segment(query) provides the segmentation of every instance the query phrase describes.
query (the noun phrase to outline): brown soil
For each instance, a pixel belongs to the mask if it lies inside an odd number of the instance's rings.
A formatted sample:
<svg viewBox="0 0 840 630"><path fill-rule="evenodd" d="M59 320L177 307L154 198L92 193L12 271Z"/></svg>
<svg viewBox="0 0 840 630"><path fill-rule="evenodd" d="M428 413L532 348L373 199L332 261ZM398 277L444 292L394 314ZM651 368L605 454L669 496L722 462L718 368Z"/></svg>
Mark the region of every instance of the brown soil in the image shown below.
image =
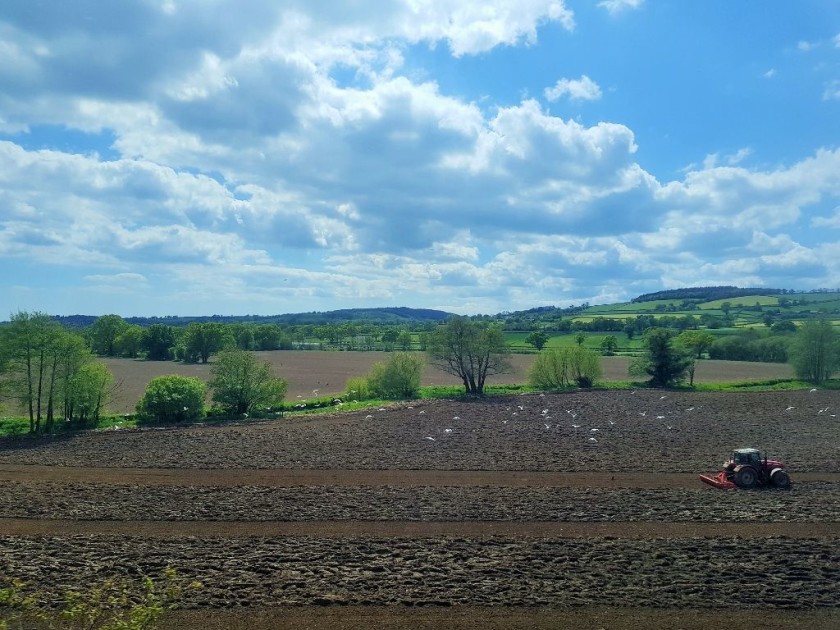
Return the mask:
<svg viewBox="0 0 840 630"><path fill-rule="evenodd" d="M389 354L380 352L345 352L276 351L257 353L260 358L271 362L276 373L288 381L287 400L320 396L337 396L343 394L347 378L364 376L374 363L388 359ZM124 359L101 359L112 371L117 388L109 409L115 413L132 413L137 402L142 396L149 381L154 377L167 374L180 374L209 380L211 365L196 365L171 362L155 362ZM792 378L791 367L786 364L710 361L699 361L695 376L696 382L728 382L756 379ZM512 355L511 360L514 370L508 374L491 376L487 381L491 384L511 384L527 382L527 373L536 355ZM602 357L605 381L628 381L629 358L625 357ZM458 379L427 364L422 379L423 385L460 385Z"/></svg>
<svg viewBox="0 0 840 630"><path fill-rule="evenodd" d="M706 394L638 390L634 393L598 391L394 405L378 411L211 427L99 432L45 441L9 440L0 443L0 573L19 576L49 588L88 582L112 574L155 574L168 565L204 584L164 624L169 628L525 628L705 628L731 624L781 628L834 628L840 620L840 456L836 410L840 391ZM714 471L731 447L763 447L788 462L795 485L789 491L720 491L701 484L695 474Z"/></svg>

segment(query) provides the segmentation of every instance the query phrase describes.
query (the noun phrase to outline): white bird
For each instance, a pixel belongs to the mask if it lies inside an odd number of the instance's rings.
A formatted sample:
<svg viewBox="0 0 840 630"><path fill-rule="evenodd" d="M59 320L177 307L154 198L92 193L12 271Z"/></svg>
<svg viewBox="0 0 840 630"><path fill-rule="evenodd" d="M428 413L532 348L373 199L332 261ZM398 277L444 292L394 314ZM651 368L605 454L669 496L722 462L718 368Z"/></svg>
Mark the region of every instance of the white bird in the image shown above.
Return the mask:
<svg viewBox="0 0 840 630"><path fill-rule="evenodd" d="M434 437L428 436L423 439L425 439L431 441L436 441Z"/></svg>
<svg viewBox="0 0 840 630"><path fill-rule="evenodd" d="M646 412L639 412L639 415L644 417L645 415L646 417Z"/></svg>
<svg viewBox="0 0 840 630"><path fill-rule="evenodd" d="M815 388L813 388L808 391L811 393L813 393L817 391L817 389Z"/></svg>
<svg viewBox="0 0 840 630"><path fill-rule="evenodd" d="M549 411L548 409L544 409L541 411L542 415L545 415L549 413Z"/></svg>
<svg viewBox="0 0 840 630"><path fill-rule="evenodd" d="M785 411L789 411L794 409L796 407L790 406L788 406Z"/></svg>
<svg viewBox="0 0 840 630"><path fill-rule="evenodd" d="M546 423L544 423L544 425L546 429L550 429L551 425Z"/></svg>
<svg viewBox="0 0 840 630"><path fill-rule="evenodd" d="M453 430L450 428L446 428L445 430L444 428L444 433L451 433Z"/></svg>
<svg viewBox="0 0 840 630"><path fill-rule="evenodd" d="M672 426L668 425L666 425L668 430L671 430L672 428Z"/></svg>
<svg viewBox="0 0 840 630"><path fill-rule="evenodd" d="M597 439L593 437L590 437L588 441L592 443L597 443Z"/></svg>
<svg viewBox="0 0 840 630"><path fill-rule="evenodd" d="M508 420L503 420L502 422L503 424L507 424L508 422Z"/></svg>
<svg viewBox="0 0 840 630"><path fill-rule="evenodd" d="M662 396L661 396L659 400L663 400L668 396L664 395Z"/></svg>
<svg viewBox="0 0 840 630"><path fill-rule="evenodd" d="M371 420L369 419L373 419L373 416L372 415L368 415L367 414L366 419Z"/></svg>
<svg viewBox="0 0 840 630"><path fill-rule="evenodd" d="M454 416L453 419L454 420L460 420L462 419L458 416Z"/></svg>
<svg viewBox="0 0 840 630"><path fill-rule="evenodd" d="M518 409L520 410L524 410L524 406L520 405L518 405Z"/></svg>
<svg viewBox="0 0 840 630"><path fill-rule="evenodd" d="M424 415L426 413L425 410L421 410L418 415Z"/></svg>
<svg viewBox="0 0 840 630"><path fill-rule="evenodd" d="M581 428L580 427L580 425L576 425L574 424L571 426L575 429Z"/></svg>
<svg viewBox="0 0 840 630"><path fill-rule="evenodd" d="M611 420L608 421L610 425L611 426L615 425L615 422Z"/></svg>
<svg viewBox="0 0 840 630"><path fill-rule="evenodd" d="M656 419L661 420L661 419L665 419L665 416L661 415L656 416Z"/></svg>
<svg viewBox="0 0 840 630"><path fill-rule="evenodd" d="M692 407L687 408L686 411L690 411L694 410L695 407L692 406Z"/></svg>

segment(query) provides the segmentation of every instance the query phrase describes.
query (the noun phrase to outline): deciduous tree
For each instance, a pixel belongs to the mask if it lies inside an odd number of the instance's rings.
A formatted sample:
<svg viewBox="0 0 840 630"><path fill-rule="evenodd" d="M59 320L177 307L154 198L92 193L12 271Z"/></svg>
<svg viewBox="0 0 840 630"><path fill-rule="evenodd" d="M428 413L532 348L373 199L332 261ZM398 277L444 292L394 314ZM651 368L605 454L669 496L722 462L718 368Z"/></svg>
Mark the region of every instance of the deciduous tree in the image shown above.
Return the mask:
<svg viewBox="0 0 840 630"><path fill-rule="evenodd" d="M209 385L212 392L212 399L230 413L239 415L252 412L254 408L276 406L283 402L287 388L287 381L275 376L271 365L268 361L260 362L253 352L242 350L230 350L221 353L215 358L211 371L212 376Z"/></svg>
<svg viewBox="0 0 840 630"><path fill-rule="evenodd" d="M821 384L830 378L840 365L840 347L838 347L838 337L830 321L824 318L817 320L809 320L803 323L795 336L791 350L791 361L797 376L814 384Z"/></svg>
<svg viewBox="0 0 840 630"><path fill-rule="evenodd" d="M432 364L447 372L460 378L467 394L482 395L487 377L494 374L505 373L511 371L511 365L508 359L509 347L500 328L475 322L466 317L453 317L429 334L427 351Z"/></svg>

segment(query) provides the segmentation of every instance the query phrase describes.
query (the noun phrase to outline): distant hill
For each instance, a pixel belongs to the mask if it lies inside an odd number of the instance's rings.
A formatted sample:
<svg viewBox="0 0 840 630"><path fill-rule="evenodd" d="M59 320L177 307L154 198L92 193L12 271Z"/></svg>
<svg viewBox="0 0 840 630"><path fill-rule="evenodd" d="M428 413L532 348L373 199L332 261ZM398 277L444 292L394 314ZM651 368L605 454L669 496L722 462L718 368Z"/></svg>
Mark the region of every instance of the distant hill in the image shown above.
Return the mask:
<svg viewBox="0 0 840 630"><path fill-rule="evenodd" d="M420 309L404 307L373 308L340 309L332 311L299 313L264 316L257 315L225 316L220 315L202 316L125 317L126 322L146 327L155 324L165 324L171 326L185 326L194 322L216 322L229 324L237 323L301 325L312 324L330 324L352 322L368 322L386 325L396 325L443 321L453 314L433 309ZM85 328L93 324L98 316L88 315L73 315L69 316L53 316L54 320L69 328Z"/></svg>
<svg viewBox="0 0 840 630"><path fill-rule="evenodd" d="M641 295L631 300L631 303L639 303L660 300L695 300L704 302L718 300L729 299L757 295L780 295L790 292L784 289L762 288L741 288L733 286L710 286L708 287L692 287L660 291Z"/></svg>

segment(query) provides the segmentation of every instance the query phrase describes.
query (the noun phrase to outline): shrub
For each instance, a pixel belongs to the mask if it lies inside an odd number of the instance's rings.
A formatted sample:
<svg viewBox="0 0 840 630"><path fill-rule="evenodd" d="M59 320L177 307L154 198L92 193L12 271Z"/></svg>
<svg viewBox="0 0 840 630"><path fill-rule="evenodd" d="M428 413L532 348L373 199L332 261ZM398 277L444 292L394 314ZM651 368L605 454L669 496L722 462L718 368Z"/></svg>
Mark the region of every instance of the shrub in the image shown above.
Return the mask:
<svg viewBox="0 0 840 630"><path fill-rule="evenodd" d="M355 377L347 380L346 387L346 391L344 396L345 400L356 401L368 400L374 397L373 396L367 378L363 377Z"/></svg>
<svg viewBox="0 0 840 630"><path fill-rule="evenodd" d="M376 397L388 399L404 399L417 397L419 391L423 366L422 358L407 352L400 352L395 354L386 362L374 364L367 376L370 391Z"/></svg>
<svg viewBox="0 0 840 630"><path fill-rule="evenodd" d="M253 352L245 350L229 350L219 354L211 370L212 376L209 385L213 393L213 401L217 403L229 413L236 414L247 414L260 407L274 407L281 406L287 390L287 381L274 376L271 364L267 361L260 362Z"/></svg>
<svg viewBox="0 0 840 630"><path fill-rule="evenodd" d="M529 372L529 383L539 389L560 389L576 385L580 387L591 387L602 374L602 369L599 356L594 352L580 346L551 349L538 355Z"/></svg>
<svg viewBox="0 0 840 630"><path fill-rule="evenodd" d="M173 423L195 421L202 419L205 414L205 407L206 387L203 381L195 377L189 377L177 375L167 375L153 378L148 385L143 397L136 406L138 423Z"/></svg>

